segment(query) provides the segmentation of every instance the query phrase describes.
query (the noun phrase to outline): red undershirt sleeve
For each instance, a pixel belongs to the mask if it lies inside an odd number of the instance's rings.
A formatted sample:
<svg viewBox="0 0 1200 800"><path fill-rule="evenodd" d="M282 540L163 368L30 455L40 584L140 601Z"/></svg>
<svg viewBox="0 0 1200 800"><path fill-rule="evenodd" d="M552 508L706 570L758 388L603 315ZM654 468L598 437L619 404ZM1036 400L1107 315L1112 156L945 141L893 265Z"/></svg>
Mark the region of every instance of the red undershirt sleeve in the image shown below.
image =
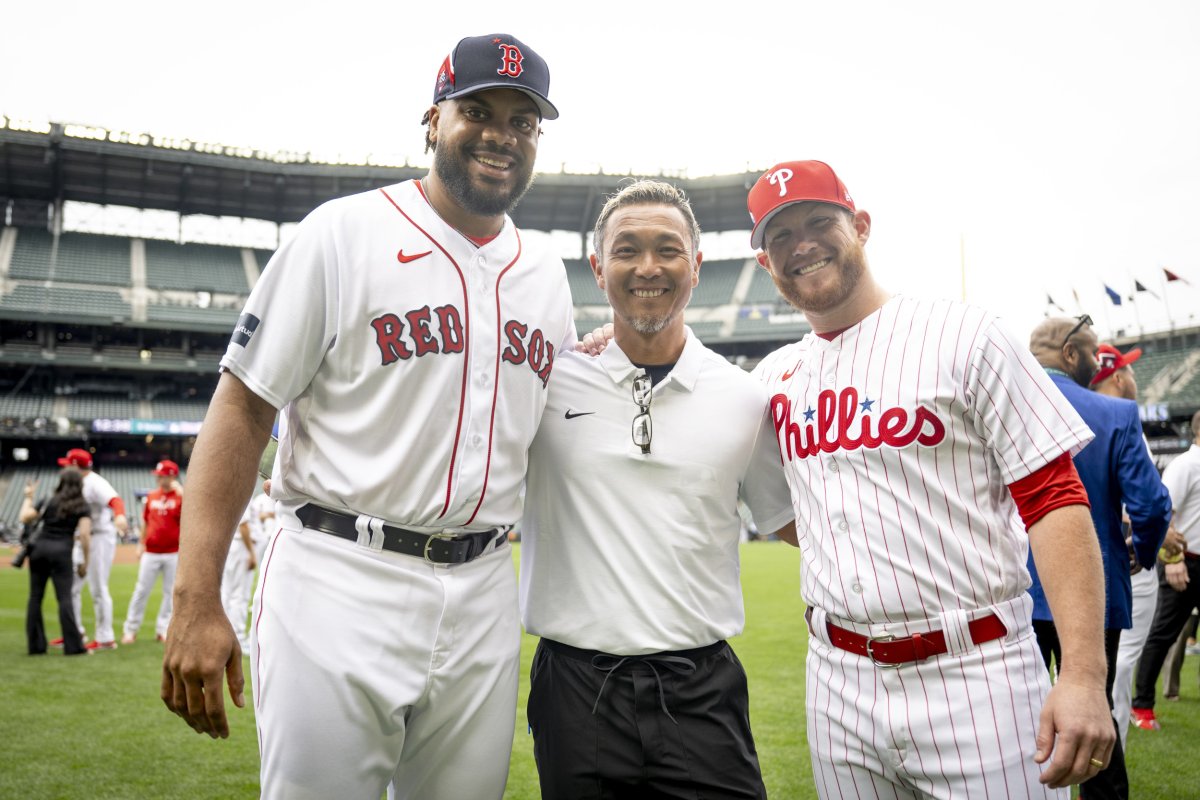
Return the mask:
<svg viewBox="0 0 1200 800"><path fill-rule="evenodd" d="M108 506L113 510L114 516L122 516L126 513L124 504L122 498L116 496L109 501Z"/></svg>
<svg viewBox="0 0 1200 800"><path fill-rule="evenodd" d="M1065 453L1037 471L1008 485L1022 519L1027 529L1052 510L1069 505L1083 505L1091 508L1087 495L1069 454Z"/></svg>

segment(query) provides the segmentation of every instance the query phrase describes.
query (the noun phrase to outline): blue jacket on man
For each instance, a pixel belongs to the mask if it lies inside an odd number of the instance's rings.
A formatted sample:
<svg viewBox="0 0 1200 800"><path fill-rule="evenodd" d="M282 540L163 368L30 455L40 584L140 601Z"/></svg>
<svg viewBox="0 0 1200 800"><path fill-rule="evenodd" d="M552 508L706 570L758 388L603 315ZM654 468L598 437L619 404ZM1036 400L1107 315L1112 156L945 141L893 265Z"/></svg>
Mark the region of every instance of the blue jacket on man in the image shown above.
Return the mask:
<svg viewBox="0 0 1200 800"><path fill-rule="evenodd" d="M1170 497L1151 459L1143 437L1137 402L1103 395L1078 385L1068 376L1051 370L1051 379L1094 433L1096 437L1072 459L1087 493L1102 555L1105 578L1106 612L1105 629L1130 629L1132 603L1129 556L1122 527L1122 503L1131 523L1136 560L1146 569L1154 569L1157 552L1165 537L1172 510ZM1031 554L1028 563L1033 582L1030 592L1034 601L1033 620L1052 620Z"/></svg>

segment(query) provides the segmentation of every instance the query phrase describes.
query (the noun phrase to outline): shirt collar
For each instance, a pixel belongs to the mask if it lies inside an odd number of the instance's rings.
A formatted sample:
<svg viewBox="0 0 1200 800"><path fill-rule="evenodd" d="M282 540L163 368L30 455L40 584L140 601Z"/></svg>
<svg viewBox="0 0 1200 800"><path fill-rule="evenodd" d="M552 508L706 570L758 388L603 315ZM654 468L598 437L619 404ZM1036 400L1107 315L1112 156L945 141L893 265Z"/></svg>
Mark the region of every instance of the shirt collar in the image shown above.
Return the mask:
<svg viewBox="0 0 1200 800"><path fill-rule="evenodd" d="M685 326L686 339L684 347L665 384L676 383L689 392L693 390L700 374L704 354L703 347L689 327ZM631 376L638 370L613 338L598 358L602 366L616 385L632 377Z"/></svg>

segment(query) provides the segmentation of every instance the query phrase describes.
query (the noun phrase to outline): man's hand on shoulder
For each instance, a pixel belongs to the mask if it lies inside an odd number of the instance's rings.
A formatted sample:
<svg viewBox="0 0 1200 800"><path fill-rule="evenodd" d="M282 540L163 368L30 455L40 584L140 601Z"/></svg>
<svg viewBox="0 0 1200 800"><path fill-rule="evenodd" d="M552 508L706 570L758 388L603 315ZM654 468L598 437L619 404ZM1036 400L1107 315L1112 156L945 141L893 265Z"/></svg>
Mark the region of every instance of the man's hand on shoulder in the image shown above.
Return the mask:
<svg viewBox="0 0 1200 800"><path fill-rule="evenodd" d="M614 328L613 323L607 323L587 334L575 344L575 351L593 356L600 355L614 336Z"/></svg>

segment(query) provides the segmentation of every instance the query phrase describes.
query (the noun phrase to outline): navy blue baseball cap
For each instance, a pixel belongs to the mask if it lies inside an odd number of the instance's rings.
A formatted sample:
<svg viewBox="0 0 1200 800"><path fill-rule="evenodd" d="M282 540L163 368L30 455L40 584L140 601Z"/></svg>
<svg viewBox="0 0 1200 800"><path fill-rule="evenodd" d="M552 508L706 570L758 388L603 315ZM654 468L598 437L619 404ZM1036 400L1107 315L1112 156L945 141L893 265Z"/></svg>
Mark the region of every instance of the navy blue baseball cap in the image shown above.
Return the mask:
<svg viewBox="0 0 1200 800"><path fill-rule="evenodd" d="M525 93L536 103L543 119L552 120L558 118L558 109L548 100L549 72L547 64L536 52L516 38L507 34L492 34L461 39L442 64L435 83L434 104L485 90L499 88L511 88Z"/></svg>

